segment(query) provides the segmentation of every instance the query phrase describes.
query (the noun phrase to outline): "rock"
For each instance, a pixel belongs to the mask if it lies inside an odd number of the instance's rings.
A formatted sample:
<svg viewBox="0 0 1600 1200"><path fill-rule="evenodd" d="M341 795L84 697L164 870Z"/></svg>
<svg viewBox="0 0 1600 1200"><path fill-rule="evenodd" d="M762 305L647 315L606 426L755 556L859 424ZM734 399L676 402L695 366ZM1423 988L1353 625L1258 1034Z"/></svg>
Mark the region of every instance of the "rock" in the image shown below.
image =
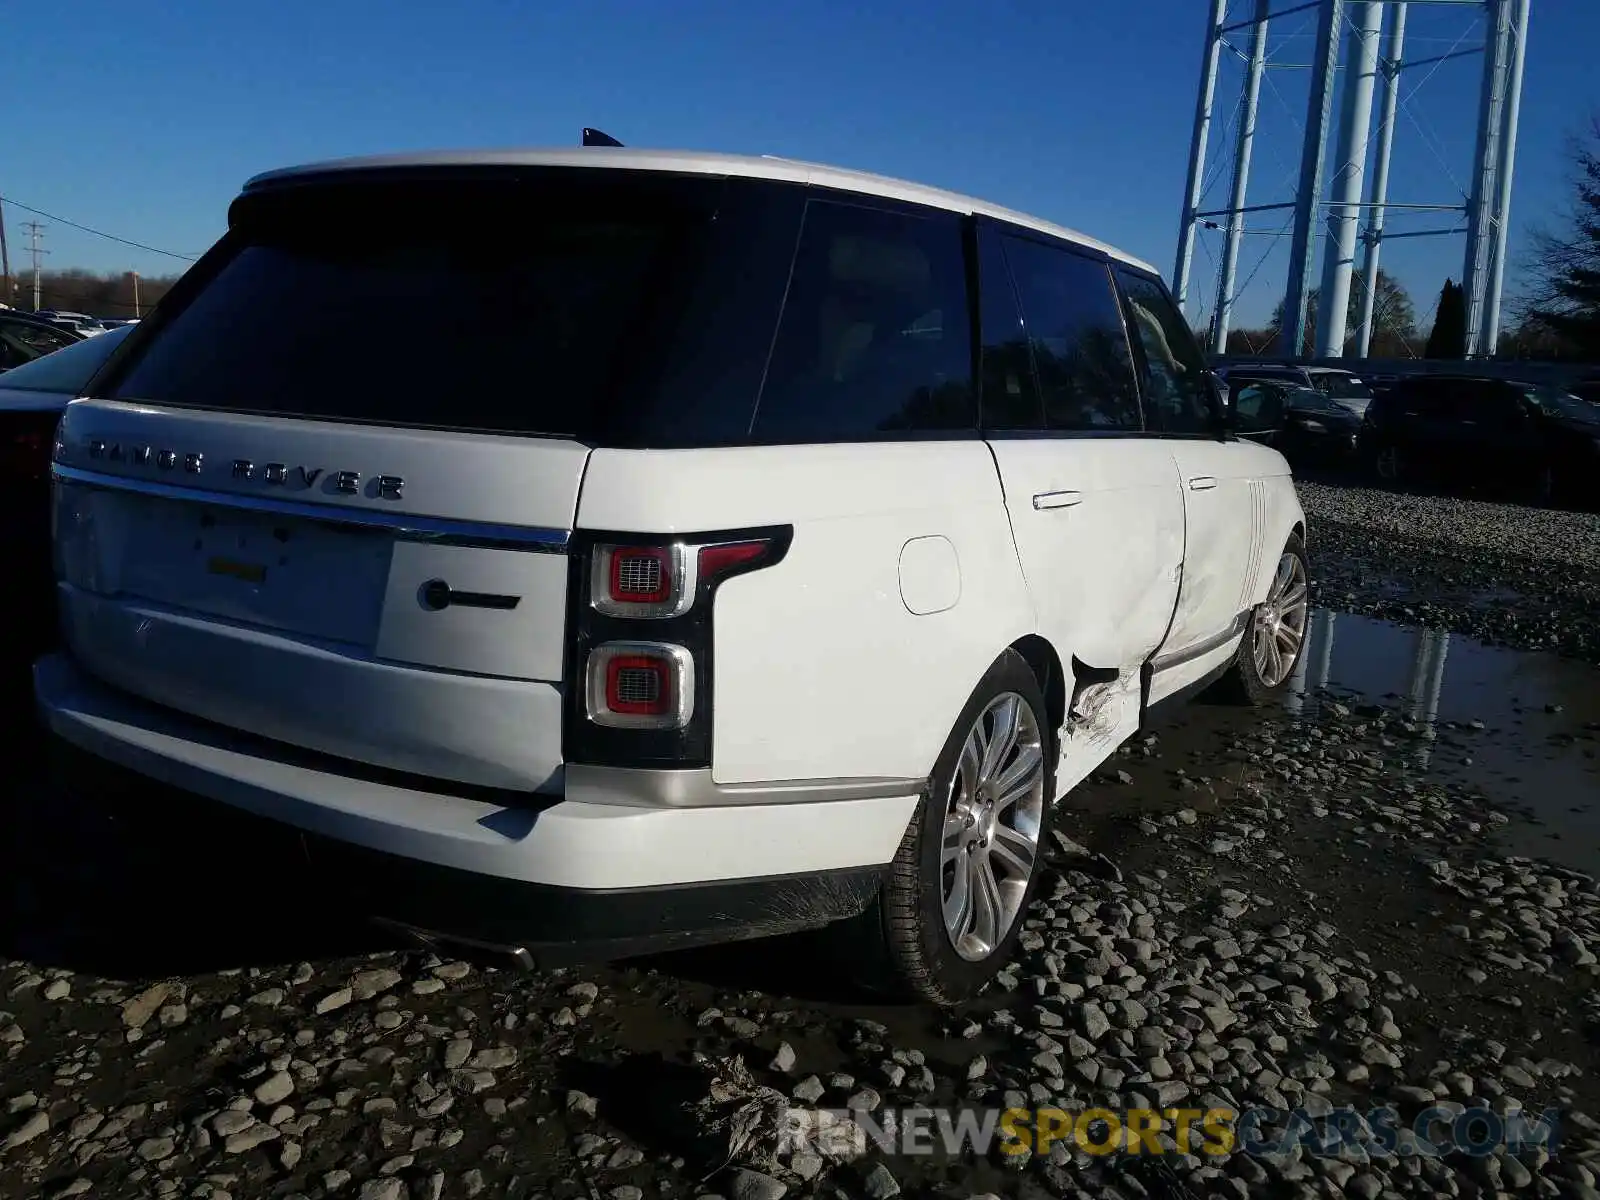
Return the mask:
<svg viewBox="0 0 1600 1200"><path fill-rule="evenodd" d="M791 1045L786 1041L780 1044L774 1057L769 1065L770 1069L782 1073L788 1073L796 1064L796 1053Z"/></svg>
<svg viewBox="0 0 1600 1200"><path fill-rule="evenodd" d="M267 1124L256 1124L225 1139L223 1148L226 1153L233 1154L243 1153L280 1137L278 1130Z"/></svg>
<svg viewBox="0 0 1600 1200"><path fill-rule="evenodd" d="M40 994L46 1001L58 1001L66 999L70 995L71 987L69 980L58 978L47 984Z"/></svg>
<svg viewBox="0 0 1600 1200"><path fill-rule="evenodd" d="M402 1182L397 1178L391 1176L367 1181L362 1184L359 1194L360 1200L402 1200L404 1189Z"/></svg>
<svg viewBox="0 0 1600 1200"><path fill-rule="evenodd" d="M132 1029L141 1029L165 1002L171 994L171 986L165 983L157 983L126 1002L122 1007L122 1017L125 1027Z"/></svg>
<svg viewBox="0 0 1600 1200"><path fill-rule="evenodd" d="M8 1151L29 1142L47 1131L50 1127L49 1117L45 1111L36 1111L20 1126L12 1131L0 1144L0 1151Z"/></svg>
<svg viewBox="0 0 1600 1200"><path fill-rule="evenodd" d="M976 1081L982 1079L988 1070L988 1063L986 1057L982 1055L977 1055L969 1062L966 1073L967 1081Z"/></svg>
<svg viewBox="0 0 1600 1200"><path fill-rule="evenodd" d="M815 1104L825 1093L825 1087L816 1075L811 1075L796 1085L790 1094L795 1098L809 1104Z"/></svg>
<svg viewBox="0 0 1600 1200"><path fill-rule="evenodd" d="M247 1129L257 1123L255 1118L246 1111L227 1109L217 1115L212 1121L212 1129L220 1136L226 1138Z"/></svg>
<svg viewBox="0 0 1600 1200"><path fill-rule="evenodd" d="M443 1062L446 1069L452 1071L463 1067L472 1055L473 1048L471 1041L465 1038L455 1038L445 1043L443 1054Z"/></svg>
<svg viewBox="0 0 1600 1200"><path fill-rule="evenodd" d="M336 990L324 996L315 1003L313 1011L317 1014L321 1015L344 1007L351 1003L354 993L350 987L344 987Z"/></svg>
<svg viewBox="0 0 1600 1200"><path fill-rule="evenodd" d="M505 1069L515 1065L518 1055L514 1048L502 1046L484 1048L473 1056L467 1064L469 1068L489 1071Z"/></svg>
<svg viewBox="0 0 1600 1200"><path fill-rule="evenodd" d="M349 988L355 1001L366 1001L398 985L402 980L401 973L391 968L380 968L360 971L351 976Z"/></svg>
<svg viewBox="0 0 1600 1200"><path fill-rule="evenodd" d="M1079 1011L1082 1028L1085 1036L1092 1042L1097 1042L1111 1030L1111 1020L1098 1005L1091 1002L1083 1004Z"/></svg>
<svg viewBox="0 0 1600 1200"><path fill-rule="evenodd" d="M143 1140L138 1146L137 1153L140 1158L149 1162L157 1162L172 1156L175 1149L174 1140L170 1137L160 1137Z"/></svg>
<svg viewBox="0 0 1600 1200"><path fill-rule="evenodd" d="M323 1175L322 1180L324 1189L330 1192L337 1191L348 1185L352 1177L349 1171L342 1169L333 1169Z"/></svg>
<svg viewBox="0 0 1600 1200"><path fill-rule="evenodd" d="M294 1082L288 1072L279 1070L255 1088L253 1094L257 1102L267 1105L279 1104L294 1092Z"/></svg>
<svg viewBox="0 0 1600 1200"><path fill-rule="evenodd" d="M864 1189L870 1200L887 1200L900 1194L900 1186L892 1173L884 1163L878 1162L869 1171L864 1181Z"/></svg>
<svg viewBox="0 0 1600 1200"><path fill-rule="evenodd" d="M749 1169L739 1169L732 1176L729 1189L730 1200L780 1200L788 1191L787 1185L764 1173Z"/></svg>

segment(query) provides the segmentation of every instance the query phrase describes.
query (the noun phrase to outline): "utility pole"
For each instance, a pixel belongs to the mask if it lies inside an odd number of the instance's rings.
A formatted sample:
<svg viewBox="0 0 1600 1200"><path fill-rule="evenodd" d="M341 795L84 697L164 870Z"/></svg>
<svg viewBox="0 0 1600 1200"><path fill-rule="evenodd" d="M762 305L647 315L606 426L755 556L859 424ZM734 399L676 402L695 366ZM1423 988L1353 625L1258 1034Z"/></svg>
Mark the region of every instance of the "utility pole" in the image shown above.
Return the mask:
<svg viewBox="0 0 1600 1200"><path fill-rule="evenodd" d="M3 206L0 206L0 287L3 291L0 301L9 306L14 296L8 253Z"/></svg>
<svg viewBox="0 0 1600 1200"><path fill-rule="evenodd" d="M30 250L32 257L33 289L33 310L38 311L41 303L41 257L49 252L40 247L39 240L45 226L36 221L23 223L23 228L28 231L31 243Z"/></svg>
<svg viewBox="0 0 1600 1200"><path fill-rule="evenodd" d="M135 319L140 318L139 279L138 272L131 272L132 278L133 301L134 315Z"/></svg>

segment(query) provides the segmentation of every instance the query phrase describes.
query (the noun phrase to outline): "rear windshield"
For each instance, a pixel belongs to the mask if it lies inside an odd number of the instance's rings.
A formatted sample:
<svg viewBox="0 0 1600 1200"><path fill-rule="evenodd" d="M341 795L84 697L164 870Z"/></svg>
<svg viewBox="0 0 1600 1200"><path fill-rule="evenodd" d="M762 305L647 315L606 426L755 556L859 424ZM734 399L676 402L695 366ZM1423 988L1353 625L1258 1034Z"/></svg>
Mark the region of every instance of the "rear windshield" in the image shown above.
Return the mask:
<svg viewBox="0 0 1600 1200"><path fill-rule="evenodd" d="M614 398L649 388L674 323L699 276L725 184L720 180L571 170L503 178L373 179L247 195L234 204L228 236L183 295L157 314L155 334L109 388L117 399L299 417L553 436L592 437L605 428Z"/></svg>
<svg viewBox="0 0 1600 1200"><path fill-rule="evenodd" d="M1371 399L1373 394L1370 388L1359 377L1337 374L1329 374L1318 377L1317 382L1320 390L1327 396L1337 399Z"/></svg>

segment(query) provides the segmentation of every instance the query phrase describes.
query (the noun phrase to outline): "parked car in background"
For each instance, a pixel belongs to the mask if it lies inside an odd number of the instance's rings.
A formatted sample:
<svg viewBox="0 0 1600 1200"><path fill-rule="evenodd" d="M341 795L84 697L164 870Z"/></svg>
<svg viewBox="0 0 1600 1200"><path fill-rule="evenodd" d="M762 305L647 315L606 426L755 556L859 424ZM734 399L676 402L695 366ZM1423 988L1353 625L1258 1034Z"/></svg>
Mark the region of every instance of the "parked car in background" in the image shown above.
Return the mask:
<svg viewBox="0 0 1600 1200"><path fill-rule="evenodd" d="M258 176L231 205L228 237L62 419L55 521L65 648L36 664L36 691L63 784L146 777L267 820L360 905L429 943L463 938L536 966L842 923L840 967L942 1005L967 998L1008 960L1038 886L1054 806L1141 726L1152 707L1213 683L1258 704L1289 687L1309 616L1303 513L1284 457L1236 436L1191 330L1155 269L1088 237L971 198L846 170L773 158L591 148L360 160ZM424 355L393 353L396 307L444 314Z"/></svg>
<svg viewBox="0 0 1600 1200"><path fill-rule="evenodd" d="M72 330L86 336L95 336L106 331L107 327L97 318L78 312L62 310L40 310L33 315L60 327Z"/></svg>
<svg viewBox="0 0 1600 1200"><path fill-rule="evenodd" d="M6 372L23 366L42 356L84 340L84 335L72 330L15 310L0 311L0 372Z"/></svg>
<svg viewBox="0 0 1600 1200"><path fill-rule="evenodd" d="M1463 375L1425 375L1406 378L1369 408L1359 439L1361 459L1378 478L1388 483L1427 482L1476 488L1520 497L1536 504L1583 503L1594 499L1600 479L1600 409L1554 387Z"/></svg>
<svg viewBox="0 0 1600 1200"><path fill-rule="evenodd" d="M129 331L118 330L94 339L79 339L0 376L0 556L13 587L8 589L7 626L3 644L5 666L13 667L34 657L54 636L54 590L49 551L49 497L52 450L58 419L68 403L76 397Z"/></svg>
<svg viewBox="0 0 1600 1200"><path fill-rule="evenodd" d="M1251 436L1278 450L1295 466L1343 467L1353 465L1361 419L1342 404L1314 388L1298 387L1285 380L1257 377L1234 371L1228 381L1237 411L1259 429L1270 429L1270 433Z"/></svg>
<svg viewBox="0 0 1600 1200"><path fill-rule="evenodd" d="M1348 371L1326 367L1266 362L1236 362L1218 370L1226 381L1240 375L1255 379L1271 379L1314 390L1326 396L1360 417L1364 414L1373 394L1372 390L1362 378Z"/></svg>

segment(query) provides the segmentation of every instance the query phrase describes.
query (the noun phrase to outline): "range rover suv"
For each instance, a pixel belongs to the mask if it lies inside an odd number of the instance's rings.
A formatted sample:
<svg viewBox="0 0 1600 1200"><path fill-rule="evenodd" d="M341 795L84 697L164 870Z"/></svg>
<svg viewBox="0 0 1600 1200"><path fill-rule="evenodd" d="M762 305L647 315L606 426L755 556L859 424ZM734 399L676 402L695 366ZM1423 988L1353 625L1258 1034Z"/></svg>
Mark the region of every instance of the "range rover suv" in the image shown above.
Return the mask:
<svg viewBox="0 0 1600 1200"><path fill-rule="evenodd" d="M604 148L359 159L256 176L230 207L228 232L128 338L62 419L54 461L54 544L65 647L34 670L63 786L107 788L142 776L211 807L292 828L313 867L354 883L352 903L425 941L472 941L537 966L836 924L850 970L940 1004L970 996L1007 958L1041 877L1042 842L1057 802L1138 728L1152 705L1213 685L1259 703L1288 683L1308 616L1304 517L1283 457L1234 435L1220 389L1155 269L1088 238L982 202L877 177L785 160ZM395 308L427 315L400 334Z"/></svg>

